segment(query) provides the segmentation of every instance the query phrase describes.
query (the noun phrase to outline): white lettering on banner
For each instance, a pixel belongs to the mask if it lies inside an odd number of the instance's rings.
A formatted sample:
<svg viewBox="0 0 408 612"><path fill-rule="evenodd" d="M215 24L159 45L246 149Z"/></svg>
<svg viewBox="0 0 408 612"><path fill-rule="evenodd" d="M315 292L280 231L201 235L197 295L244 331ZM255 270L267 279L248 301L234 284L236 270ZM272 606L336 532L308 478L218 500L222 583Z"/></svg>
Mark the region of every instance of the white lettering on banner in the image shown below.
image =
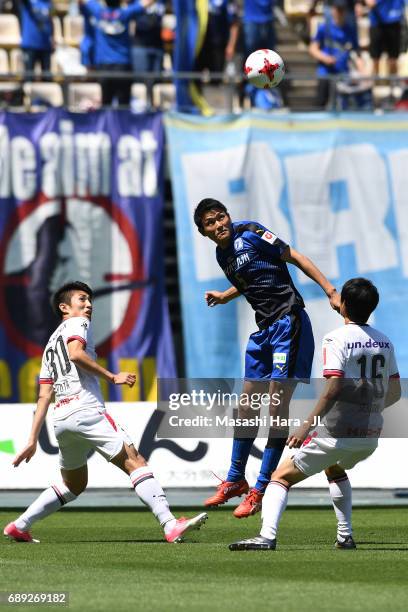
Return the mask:
<svg viewBox="0 0 408 612"><path fill-rule="evenodd" d="M59 127L61 134L61 181L62 193L65 197L74 196L75 166L75 154L73 136L74 127L72 121L63 120L59 122Z"/></svg>
<svg viewBox="0 0 408 612"><path fill-rule="evenodd" d="M101 132L74 133L74 123L68 120L60 120L59 125L60 134L49 131L38 140L41 166L40 190L50 199L60 196L73 197L109 196L111 192L112 160L112 146L109 134ZM118 145L118 191L123 196L140 196L155 197L158 189L158 179L156 167L156 157L158 143L151 130L141 130L140 140L130 135L121 136ZM17 136L10 140L7 126L0 126L0 198L14 196L21 201L33 198L37 191L37 162L35 148L28 138Z"/></svg>
<svg viewBox="0 0 408 612"><path fill-rule="evenodd" d="M391 181L392 179L392 190L394 198L394 205L397 229L399 236L400 251L402 260L402 271L404 276L408 278L408 207L407 203L408 185L408 150L401 150L389 154Z"/></svg>
<svg viewBox="0 0 408 612"><path fill-rule="evenodd" d="M98 133L84 133L75 135L75 142L77 174L76 194L80 197L103 195L107 196L110 192L111 158L111 144L109 135L105 133L102 132Z"/></svg>
<svg viewBox="0 0 408 612"><path fill-rule="evenodd" d="M41 180L43 193L46 197L51 198L57 197L61 193L60 176L60 169L61 165L60 154L60 146L61 142L58 134L54 132L49 132L40 139L40 152L43 162Z"/></svg>
<svg viewBox="0 0 408 612"><path fill-rule="evenodd" d="M152 132L144 129L141 133L141 145L144 156L143 179L143 192L146 197L154 197L157 193L158 183L155 159L155 154L158 148L158 144Z"/></svg>
<svg viewBox="0 0 408 612"><path fill-rule="evenodd" d="M128 135L120 137L118 144L118 157L120 162L118 169L118 189L121 196L126 197L134 196L137 197L142 195L141 178L141 172L140 172L142 156L140 142L135 137Z"/></svg>
<svg viewBox="0 0 408 612"><path fill-rule="evenodd" d="M11 177L10 166L10 152L9 135L6 126L0 124L0 197L4 198L9 196L10 190L10 181Z"/></svg>
<svg viewBox="0 0 408 612"><path fill-rule="evenodd" d="M184 154L182 158L183 175L186 185L186 198L190 209L188 213L192 219L194 208L202 198L213 196L226 205L233 220L255 220L263 223L278 236L287 241L291 241L290 225L279 207L279 203L283 184L281 161L267 143L256 142L249 145L242 145L224 150ZM213 243L203 238L193 227L194 260L198 280L203 281L225 277L216 261ZM231 187L231 183L238 180L243 187L235 192Z"/></svg>
<svg viewBox="0 0 408 612"><path fill-rule="evenodd" d="M158 144L152 132L146 130L141 132L141 141L130 135L121 136L118 142L118 157L119 161L118 172L118 190L121 196L126 197L138 197L142 195L149 197L153 197L157 192L157 186L158 182L155 161L155 154Z"/></svg>
<svg viewBox="0 0 408 612"><path fill-rule="evenodd" d="M37 180L36 173L36 158L34 146L27 138L19 136L11 139L12 184L13 192L18 200L28 200L34 197L36 190L36 184Z"/></svg>
<svg viewBox="0 0 408 612"><path fill-rule="evenodd" d="M387 269L398 265L398 260L396 244L384 222L390 202L385 163L373 145L366 144L341 147L326 152L288 157L285 161L288 180L289 205L294 223L297 249L306 253L330 278L336 278L340 274L336 246L352 244L355 249L358 271L362 273ZM332 212L329 195L330 183L344 181L347 187L349 209ZM301 282L313 282L302 275Z"/></svg>

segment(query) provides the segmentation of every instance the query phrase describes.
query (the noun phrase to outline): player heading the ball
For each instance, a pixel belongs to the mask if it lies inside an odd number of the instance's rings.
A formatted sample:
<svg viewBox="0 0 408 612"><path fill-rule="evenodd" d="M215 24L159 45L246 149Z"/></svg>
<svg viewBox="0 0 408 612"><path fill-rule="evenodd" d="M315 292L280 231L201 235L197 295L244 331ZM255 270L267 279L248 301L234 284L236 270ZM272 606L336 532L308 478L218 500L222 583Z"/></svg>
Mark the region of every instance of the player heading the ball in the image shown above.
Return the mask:
<svg viewBox="0 0 408 612"><path fill-rule="evenodd" d="M314 341L310 320L304 308L304 303L292 280L287 267L287 262L293 264L319 285L328 297L331 307L337 310L340 304L340 299L335 288L309 259L296 251L259 222L246 220L233 223L225 205L215 199L207 198L199 203L194 214L194 220L200 233L216 243L216 258L232 286L223 292L211 290L206 292L205 298L209 307L227 303L242 294L255 311L255 317L258 328L249 338L245 356L245 368L243 396L250 398L253 394L268 393L270 397L282 397L278 408L280 415L285 415L298 380L310 379L314 348ZM243 432L235 429L230 467L226 479L218 487L216 493L204 502L208 507L221 505L233 497L249 493L233 513L238 519L253 515L260 510L265 489L269 482L271 474L278 464L287 439L287 431L271 429L263 455L259 476L254 488L250 492L244 471L258 431ZM244 419L251 415L251 406L240 404L239 417ZM276 408L271 401L270 414L276 416Z"/></svg>

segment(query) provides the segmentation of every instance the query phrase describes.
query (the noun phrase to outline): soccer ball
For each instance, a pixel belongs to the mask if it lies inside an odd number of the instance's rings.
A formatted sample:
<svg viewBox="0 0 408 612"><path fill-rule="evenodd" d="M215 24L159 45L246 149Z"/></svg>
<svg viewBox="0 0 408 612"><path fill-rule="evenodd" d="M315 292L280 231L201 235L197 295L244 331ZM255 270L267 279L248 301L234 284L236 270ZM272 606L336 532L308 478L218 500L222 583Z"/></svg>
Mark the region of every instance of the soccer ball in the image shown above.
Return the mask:
<svg viewBox="0 0 408 612"><path fill-rule="evenodd" d="M256 87L262 89L267 89L276 87L282 81L285 71L284 63L279 54L272 50L268 49L260 49L250 54L245 63L244 71L249 82Z"/></svg>

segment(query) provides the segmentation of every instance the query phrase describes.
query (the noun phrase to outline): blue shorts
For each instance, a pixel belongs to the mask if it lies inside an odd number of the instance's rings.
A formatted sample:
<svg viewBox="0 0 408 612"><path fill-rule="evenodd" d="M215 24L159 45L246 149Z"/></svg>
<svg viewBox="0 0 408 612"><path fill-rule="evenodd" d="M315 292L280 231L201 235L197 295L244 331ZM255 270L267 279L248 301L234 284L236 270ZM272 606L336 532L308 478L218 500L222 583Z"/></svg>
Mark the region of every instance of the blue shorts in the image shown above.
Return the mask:
<svg viewBox="0 0 408 612"><path fill-rule="evenodd" d="M305 310L301 309L284 316L267 328L253 333L249 338L245 356L245 379L256 380L280 378L286 378L306 379L310 378L314 351L314 339L310 320Z"/></svg>

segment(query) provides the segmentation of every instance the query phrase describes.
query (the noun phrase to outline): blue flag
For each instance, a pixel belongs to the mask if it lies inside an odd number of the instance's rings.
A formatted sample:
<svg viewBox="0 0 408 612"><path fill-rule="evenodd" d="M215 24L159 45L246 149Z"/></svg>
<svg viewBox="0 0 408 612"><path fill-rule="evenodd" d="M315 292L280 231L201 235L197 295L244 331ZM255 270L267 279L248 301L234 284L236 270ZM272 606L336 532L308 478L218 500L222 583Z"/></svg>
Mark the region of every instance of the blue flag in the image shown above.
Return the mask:
<svg viewBox="0 0 408 612"><path fill-rule="evenodd" d="M207 30L208 16L208 0L174 0L173 6L177 21L177 33L175 45L173 62L174 70L178 72L194 72L195 61L202 47ZM201 113L205 115L212 115L212 110L201 93L195 82L190 79L175 79L176 91L176 102L178 111L193 113Z"/></svg>

